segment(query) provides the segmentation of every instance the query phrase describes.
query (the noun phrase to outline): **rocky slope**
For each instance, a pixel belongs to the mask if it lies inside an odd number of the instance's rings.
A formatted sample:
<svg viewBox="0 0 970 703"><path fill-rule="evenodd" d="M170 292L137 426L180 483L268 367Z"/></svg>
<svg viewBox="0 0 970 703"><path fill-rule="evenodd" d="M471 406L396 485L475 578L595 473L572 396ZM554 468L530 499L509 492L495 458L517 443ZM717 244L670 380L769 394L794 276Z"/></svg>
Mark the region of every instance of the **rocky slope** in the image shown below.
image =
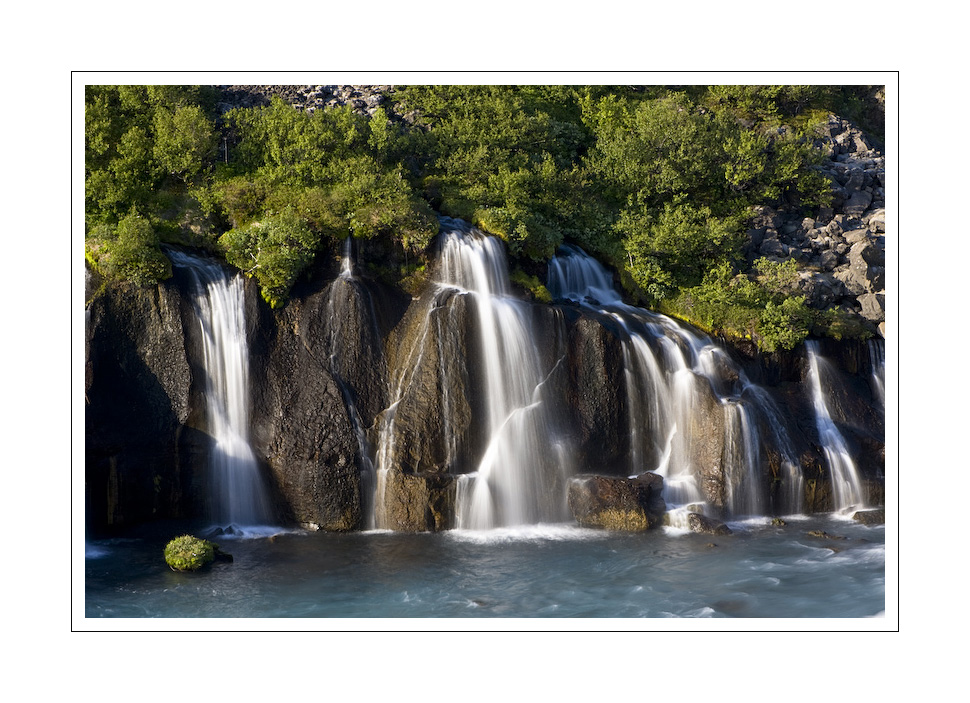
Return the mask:
<svg viewBox="0 0 970 703"><path fill-rule="evenodd" d="M815 309L839 308L858 316L885 337L886 264L885 257L886 212L885 207L885 157L872 146L868 137L846 120L832 114L817 143L830 155L820 168L833 182L833 202L831 207L821 208L814 218L805 218L794 209L762 207L751 221L748 232L748 256L750 260L763 256L774 261L797 260L800 270L800 290Z"/></svg>

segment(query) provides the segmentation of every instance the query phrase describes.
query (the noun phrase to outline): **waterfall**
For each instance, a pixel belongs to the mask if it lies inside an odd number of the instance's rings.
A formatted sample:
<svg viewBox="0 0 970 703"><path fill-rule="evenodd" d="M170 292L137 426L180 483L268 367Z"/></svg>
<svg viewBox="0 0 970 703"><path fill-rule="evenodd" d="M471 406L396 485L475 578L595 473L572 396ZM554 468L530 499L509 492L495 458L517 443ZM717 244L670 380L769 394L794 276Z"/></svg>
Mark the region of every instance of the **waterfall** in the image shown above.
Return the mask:
<svg viewBox="0 0 970 703"><path fill-rule="evenodd" d="M392 383L392 403L385 412L377 456L377 526L382 526L381 506L385 504L387 473L396 467L395 424L400 403L420 363L428 334L435 335L437 346L446 462L451 470L462 475L457 482L456 510L457 528L480 529L566 520L564 491L566 464L558 450L545 383L553 369L543 369L528 304L512 297L503 245L495 237L488 237L464 223L443 218L434 290L413 346L407 352ZM484 415L472 420L484 438L482 451L466 465L455 465L460 448L449 426L451 376L467 372L471 391L480 397L465 399ZM440 327L449 321L449 311L459 297L467 301L477 329L468 339L478 339L478 349L471 350L478 363L463 369L468 359L452 359L450 339ZM446 334L463 334L461 330L451 330Z"/></svg>
<svg viewBox="0 0 970 703"><path fill-rule="evenodd" d="M483 365L487 444L468 490L463 492L458 506L459 528L481 529L510 525L532 524L549 517L557 519L563 516L544 514L543 503L545 488L542 469L549 455L548 445L551 435L547 404L543 400L542 388L545 375L539 364L540 356L529 320L527 306L511 296L505 255L500 241L469 229L454 228L444 236L440 258L439 285L458 289L472 296L479 324Z"/></svg>
<svg viewBox="0 0 970 703"><path fill-rule="evenodd" d="M256 459L249 442L249 368L245 318L243 281L240 275L230 276L216 263L181 252L172 250L167 252L174 265L186 270L193 283L193 305L197 314L203 343L207 426L213 440L210 458L213 517L217 526L228 532L246 532L245 528L271 524L272 512Z"/></svg>
<svg viewBox="0 0 970 703"><path fill-rule="evenodd" d="M868 348L870 360L872 385L874 393L874 397L879 403L880 408L885 409L885 342L880 339L871 339L868 343Z"/></svg>
<svg viewBox="0 0 970 703"><path fill-rule="evenodd" d="M816 422L819 437L829 469L836 511L844 512L850 509L863 507L863 491L860 477L842 435L831 416L826 397L823 374L827 373L827 362L819 353L817 340L808 340L806 345Z"/></svg>
<svg viewBox="0 0 970 703"><path fill-rule="evenodd" d="M707 388L719 402L724 424L723 470L725 479L725 505L733 515L756 515L765 513L762 446L769 445L781 458L787 495L780 509L797 513L801 507L802 480L792 446L777 408L766 391L750 381L724 350L707 337L694 332L667 317L624 303L605 267L577 247L565 244L550 262L547 286L555 298L571 300L588 310L611 316L620 326L625 335L618 336L622 350L630 443L631 474L651 470L665 477L665 500L674 505L703 502L695 456L708 430L697 426ZM759 423L771 428L770 437L759 436ZM756 414L764 423L755 422Z"/></svg>

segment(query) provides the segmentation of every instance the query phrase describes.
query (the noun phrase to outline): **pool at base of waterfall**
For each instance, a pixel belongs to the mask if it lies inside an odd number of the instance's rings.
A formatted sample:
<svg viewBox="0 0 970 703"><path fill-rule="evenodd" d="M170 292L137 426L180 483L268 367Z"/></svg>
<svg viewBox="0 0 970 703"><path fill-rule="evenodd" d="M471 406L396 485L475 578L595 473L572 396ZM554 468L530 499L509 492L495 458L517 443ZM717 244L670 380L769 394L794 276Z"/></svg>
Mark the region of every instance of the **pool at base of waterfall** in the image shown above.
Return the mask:
<svg viewBox="0 0 970 703"><path fill-rule="evenodd" d="M197 573L175 573L167 567L161 555L166 538L146 534L85 542L84 611L86 618L850 618L881 617L885 610L885 529L830 516L790 517L780 526L765 518L729 523L734 534L715 537L668 528L633 534L582 529L571 525L546 525L478 531L408 534L379 531L343 534L295 531L253 538L223 537L216 541L234 560L216 563Z"/></svg>

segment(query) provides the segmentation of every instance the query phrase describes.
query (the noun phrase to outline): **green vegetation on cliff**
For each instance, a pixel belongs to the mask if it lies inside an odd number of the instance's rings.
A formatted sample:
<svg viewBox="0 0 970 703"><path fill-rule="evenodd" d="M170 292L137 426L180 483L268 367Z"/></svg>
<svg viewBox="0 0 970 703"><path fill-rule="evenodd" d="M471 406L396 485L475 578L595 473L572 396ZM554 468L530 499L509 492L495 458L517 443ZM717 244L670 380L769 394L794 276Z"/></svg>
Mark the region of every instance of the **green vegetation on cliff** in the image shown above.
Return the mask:
<svg viewBox="0 0 970 703"><path fill-rule="evenodd" d="M147 285L172 273L160 246L169 243L204 247L258 280L264 298L275 307L285 302L293 285L318 257L336 251L344 237L386 238L406 257L421 259L438 228L436 213L466 219L507 241L510 255L525 269L551 256L563 241L573 241L616 268L628 293L639 303L692 321L709 330L751 336L765 349L797 345L814 321L802 298L793 295L791 270L762 260L750 268L743 256L746 226L754 205L783 203L810 211L826 203L831 185L815 168L822 156L812 140L814 127L835 110L870 119L861 89L824 86L407 86L390 93L388 109L378 108L369 119L345 107L303 112L275 97L269 106L216 113L216 88L183 86L88 86L86 94L86 252L89 263L106 275ZM543 299L540 282L519 270L520 283Z"/></svg>

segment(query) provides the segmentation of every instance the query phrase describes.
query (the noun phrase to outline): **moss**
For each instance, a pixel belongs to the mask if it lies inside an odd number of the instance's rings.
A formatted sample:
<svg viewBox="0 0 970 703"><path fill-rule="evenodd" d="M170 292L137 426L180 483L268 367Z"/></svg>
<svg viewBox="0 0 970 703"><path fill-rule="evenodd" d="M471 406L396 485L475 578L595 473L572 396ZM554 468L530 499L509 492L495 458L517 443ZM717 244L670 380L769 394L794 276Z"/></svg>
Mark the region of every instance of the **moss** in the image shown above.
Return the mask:
<svg viewBox="0 0 970 703"><path fill-rule="evenodd" d="M167 564L175 571L194 571L214 561L217 547L214 543L188 535L182 535L170 541L164 549L164 557Z"/></svg>
<svg viewBox="0 0 970 703"><path fill-rule="evenodd" d="M539 280L535 275L529 275L520 269L516 269L510 273L510 280L513 284L522 288L531 295L536 302L545 303L552 303L552 297L549 291Z"/></svg>
<svg viewBox="0 0 970 703"><path fill-rule="evenodd" d="M603 529L618 531L631 531L636 532L648 530L650 525L646 515L642 510L626 510L614 508L607 508L600 512L596 516L596 521Z"/></svg>

